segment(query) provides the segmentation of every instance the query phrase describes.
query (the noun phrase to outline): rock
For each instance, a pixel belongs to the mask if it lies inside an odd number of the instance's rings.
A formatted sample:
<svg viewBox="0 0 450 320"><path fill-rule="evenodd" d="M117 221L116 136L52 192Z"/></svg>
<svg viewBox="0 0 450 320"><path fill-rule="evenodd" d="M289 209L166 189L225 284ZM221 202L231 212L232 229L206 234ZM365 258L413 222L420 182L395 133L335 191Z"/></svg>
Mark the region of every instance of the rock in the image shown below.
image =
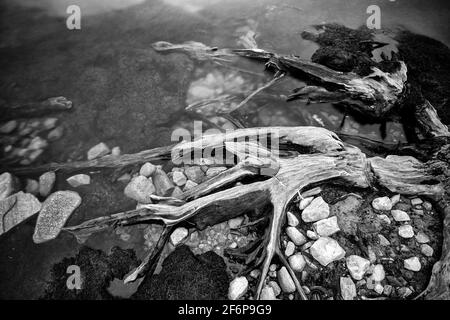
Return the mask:
<svg viewBox="0 0 450 320"><path fill-rule="evenodd" d="M306 265L306 261L301 253L297 253L297 254L291 256L288 260L291 267L295 272L299 272L303 271L303 270Z"/></svg>
<svg viewBox="0 0 450 320"><path fill-rule="evenodd" d="M346 265L352 278L358 281L358 280L362 280L365 274L368 270L370 266L370 261L366 259L356 255L351 255L346 258Z"/></svg>
<svg viewBox="0 0 450 320"><path fill-rule="evenodd" d="M47 139L52 142L55 141L59 140L63 135L64 133L64 129L62 126L58 126L58 127L50 131L47 136Z"/></svg>
<svg viewBox="0 0 450 320"><path fill-rule="evenodd" d="M426 201L422 204L423 208L424 208L429 211L432 210L432 204L430 202Z"/></svg>
<svg viewBox="0 0 450 320"><path fill-rule="evenodd" d="M384 280L385 278L385 273L383 265L379 264L378 264L374 266L371 277L375 282L380 282Z"/></svg>
<svg viewBox="0 0 450 320"><path fill-rule="evenodd" d="M420 261L418 257L410 257L412 258L405 259L404 262L404 268L411 271L415 271L416 272L421 270L421 265Z"/></svg>
<svg viewBox="0 0 450 320"><path fill-rule="evenodd" d="M296 291L295 283L289 274L288 270L283 266L277 273L279 284L283 292L288 293L292 293Z"/></svg>
<svg viewBox="0 0 450 320"><path fill-rule="evenodd" d="M56 176L55 172L51 171L50 171L43 174L39 177L39 192L41 196L45 197L49 195L53 188L54 184L56 180Z"/></svg>
<svg viewBox="0 0 450 320"><path fill-rule="evenodd" d="M384 211L390 211L392 208L392 203L390 199L391 198L384 196L386 197L382 197L376 198L372 201L372 206L375 210Z"/></svg>
<svg viewBox="0 0 450 320"><path fill-rule="evenodd" d="M256 269L255 269L250 272L250 276L255 279L257 279L260 275L261 274L260 270Z"/></svg>
<svg viewBox="0 0 450 320"><path fill-rule="evenodd" d="M375 263L377 259L377 256L375 252L371 246L369 245L367 248L369 259L369 260L371 263Z"/></svg>
<svg viewBox="0 0 450 320"><path fill-rule="evenodd" d="M285 256L288 257L289 257L294 254L295 250L295 244L293 242L289 241L286 246L285 251Z"/></svg>
<svg viewBox="0 0 450 320"><path fill-rule="evenodd" d="M314 258L316 260L324 266L326 266L330 263L334 261L339 260L345 257L345 252L342 248L338 243L338 242L331 238L327 237L321 237L311 246L310 251L311 254Z"/></svg>
<svg viewBox="0 0 450 320"><path fill-rule="evenodd" d="M314 241L310 241L306 243L301 247L302 252L303 251L307 251L314 243Z"/></svg>
<svg viewBox="0 0 450 320"><path fill-rule="evenodd" d="M82 185L89 185L91 181L91 179L89 175L83 174L78 174L71 177L70 177L66 180L72 187L76 188Z"/></svg>
<svg viewBox="0 0 450 320"><path fill-rule="evenodd" d="M191 167L186 167L184 172L188 179L198 184L202 182L204 179L205 175L201 167L197 166L189 166Z"/></svg>
<svg viewBox="0 0 450 320"><path fill-rule="evenodd" d="M58 120L57 118L46 118L43 122L43 126L45 130L50 130L56 127Z"/></svg>
<svg viewBox="0 0 450 320"><path fill-rule="evenodd" d="M379 214L381 215L377 215L378 219L380 219L380 220L388 225L392 224L391 223L391 222L390 218L387 215L383 214Z"/></svg>
<svg viewBox="0 0 450 320"><path fill-rule="evenodd" d="M156 166L148 162L147 161L140 169L140 170L139 174L145 177L150 177L154 174L156 170Z"/></svg>
<svg viewBox="0 0 450 320"><path fill-rule="evenodd" d="M38 216L33 237L33 241L36 243L42 243L56 238L68 219L74 211L81 203L82 200L78 193L71 191L58 191L53 193L46 199L42 205L42 208Z"/></svg>
<svg viewBox="0 0 450 320"><path fill-rule="evenodd" d="M376 283L374 288L373 290L380 295L383 293L384 289L383 285L380 284L382 283Z"/></svg>
<svg viewBox="0 0 450 320"><path fill-rule="evenodd" d="M171 197L179 199L182 199L184 194L182 190L177 186L178 187L175 187L171 195Z"/></svg>
<svg viewBox="0 0 450 320"><path fill-rule="evenodd" d="M430 242L430 238L424 233L425 232L419 231L415 237L416 241L420 244L424 244Z"/></svg>
<svg viewBox="0 0 450 320"><path fill-rule="evenodd" d="M28 146L28 150L37 150L44 149L48 147L48 142L40 137L38 135L31 140L29 145Z"/></svg>
<svg viewBox="0 0 450 320"><path fill-rule="evenodd" d="M314 199L314 197L307 197L309 198L304 198L300 201L299 205L299 209L302 210L303 210L308 206L309 206Z"/></svg>
<svg viewBox="0 0 450 320"><path fill-rule="evenodd" d="M414 198L412 199L411 200L411 205L414 206L422 204L424 202L419 198Z"/></svg>
<svg viewBox="0 0 450 320"><path fill-rule="evenodd" d="M248 287L248 280L244 277L237 277L231 282L229 287L228 296L229 300L237 300L244 296L247 291Z"/></svg>
<svg viewBox="0 0 450 320"><path fill-rule="evenodd" d="M209 167L206 171L206 176L209 178L213 177L226 170L228 169L225 167Z"/></svg>
<svg viewBox="0 0 450 320"><path fill-rule="evenodd" d="M330 236L341 230L340 229L339 226L337 222L337 218L338 217L334 216L329 218L318 221L313 224L314 231L320 236Z"/></svg>
<svg viewBox="0 0 450 320"><path fill-rule="evenodd" d="M87 154L87 159L90 160L96 159L107 155L110 153L110 149L109 148L106 144L102 142L94 146L90 149L89 150Z"/></svg>
<svg viewBox="0 0 450 320"><path fill-rule="evenodd" d="M180 186L180 187L185 185L187 181L187 179L183 172L179 171L174 171L173 174L172 179L175 185Z"/></svg>
<svg viewBox="0 0 450 320"><path fill-rule="evenodd" d="M379 241L381 246L389 246L390 244L390 243L383 235L379 234L378 235Z"/></svg>
<svg viewBox="0 0 450 320"><path fill-rule="evenodd" d="M293 227L287 227L286 230L287 235L296 246L300 246L307 242L307 240L306 238L297 228Z"/></svg>
<svg viewBox="0 0 450 320"><path fill-rule="evenodd" d="M357 295L356 291L356 287L353 281L350 277L340 277L340 289L343 300L353 300L355 299Z"/></svg>
<svg viewBox="0 0 450 320"><path fill-rule="evenodd" d="M166 197L171 195L175 187L175 186L172 182L172 181L162 169L158 166L152 176L153 182L156 191L156 195Z"/></svg>
<svg viewBox="0 0 450 320"><path fill-rule="evenodd" d="M405 212L401 210L391 210L391 213L395 221L399 222L403 222L410 221L410 219L409 215Z"/></svg>
<svg viewBox="0 0 450 320"><path fill-rule="evenodd" d="M313 197L318 195L322 192L322 188L320 187L315 187L315 188L307 190L307 191L302 192L302 197L304 198Z"/></svg>
<svg viewBox="0 0 450 320"><path fill-rule="evenodd" d="M264 300L268 301L273 300L277 300L274 292L272 287L271 287L267 285L265 286L264 286L261 292L260 296L260 300Z"/></svg>
<svg viewBox="0 0 450 320"><path fill-rule="evenodd" d="M289 226L296 227L299 223L299 221L297 217L292 213L288 211L287 214L287 221Z"/></svg>
<svg viewBox="0 0 450 320"><path fill-rule="evenodd" d="M18 190L19 185L17 179L11 174L7 172L5 172L0 175L0 200L6 199L8 197Z"/></svg>
<svg viewBox="0 0 450 320"><path fill-rule="evenodd" d="M188 180L185 185L184 187L184 191L190 190L191 189L198 185L198 184L190 180Z"/></svg>
<svg viewBox="0 0 450 320"><path fill-rule="evenodd" d="M121 155L121 148L117 146L115 147L113 147L111 151L111 155L115 157L117 157Z"/></svg>
<svg viewBox="0 0 450 320"><path fill-rule="evenodd" d="M401 225L398 230L398 234L403 238L410 238L414 237L414 233L413 229L411 225Z"/></svg>
<svg viewBox="0 0 450 320"><path fill-rule="evenodd" d="M240 227L244 220L244 217L242 216L241 216L228 220L228 225L230 229L238 229L236 228Z"/></svg>
<svg viewBox="0 0 450 320"><path fill-rule="evenodd" d="M409 288L407 287L402 287L397 290L398 295L402 298L406 298L414 292Z"/></svg>
<svg viewBox="0 0 450 320"><path fill-rule="evenodd" d="M277 296L281 294L282 290L276 281L269 281L268 285L273 289L275 296Z"/></svg>
<svg viewBox="0 0 450 320"><path fill-rule="evenodd" d="M16 120L13 120L9 121L0 126L0 133L7 134L11 133L12 132L17 128L18 123Z"/></svg>
<svg viewBox="0 0 450 320"><path fill-rule="evenodd" d="M390 296L393 290L393 286L389 285L385 285L383 290L383 294L387 296Z"/></svg>
<svg viewBox="0 0 450 320"><path fill-rule="evenodd" d="M182 227L178 227L180 228L175 229L170 236L170 240L173 246L177 246L179 244L188 237L189 233L189 232L186 228Z"/></svg>
<svg viewBox="0 0 450 320"><path fill-rule="evenodd" d="M131 180L124 190L124 194L128 197L137 201L140 203L147 204L152 203L151 199L151 195L155 193L155 188L152 182L152 178L147 178L143 176L137 176Z"/></svg>
<svg viewBox="0 0 450 320"><path fill-rule="evenodd" d="M328 217L330 213L330 209L328 204L324 201L322 197L318 197L313 200L310 204L310 205L305 208L302 213L302 217L303 221L308 223L310 222L314 222Z"/></svg>
<svg viewBox="0 0 450 320"><path fill-rule="evenodd" d="M269 267L269 271L273 271L272 272L277 270L277 265L275 264L271 264Z"/></svg>
<svg viewBox="0 0 450 320"><path fill-rule="evenodd" d="M319 239L319 236L314 231L308 230L307 229L307 234L306 234L309 239L315 240Z"/></svg>
<svg viewBox="0 0 450 320"><path fill-rule="evenodd" d="M39 185L38 181L31 179L27 179L26 184L25 190L26 192L31 194L35 196L37 196L39 193Z"/></svg>
<svg viewBox="0 0 450 320"><path fill-rule="evenodd" d="M423 244L420 246L421 250L422 254L423 254L428 257L432 257L434 252L433 248L427 244Z"/></svg>
<svg viewBox="0 0 450 320"><path fill-rule="evenodd" d="M41 207L41 204L37 198L31 194L20 192L17 193L7 198L0 201L0 234L4 233L8 231L23 221L40 211Z"/></svg>
<svg viewBox="0 0 450 320"><path fill-rule="evenodd" d="M392 205L393 206L395 206L400 200L400 194L396 194L398 195L395 195L390 198Z"/></svg>

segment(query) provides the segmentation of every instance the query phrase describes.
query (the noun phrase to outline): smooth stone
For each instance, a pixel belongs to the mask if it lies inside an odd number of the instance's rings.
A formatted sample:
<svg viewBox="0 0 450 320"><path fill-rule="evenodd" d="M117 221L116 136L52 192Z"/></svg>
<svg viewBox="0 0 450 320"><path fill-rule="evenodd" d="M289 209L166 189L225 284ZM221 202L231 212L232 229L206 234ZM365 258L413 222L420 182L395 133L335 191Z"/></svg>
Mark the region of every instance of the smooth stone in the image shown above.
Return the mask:
<svg viewBox="0 0 450 320"><path fill-rule="evenodd" d="M128 197L137 201L140 203L147 204L152 203L151 199L151 195L155 193L155 188L152 182L151 178L147 178L143 176L137 176L131 180L124 190L124 194Z"/></svg>
<svg viewBox="0 0 450 320"><path fill-rule="evenodd" d="M382 283L376 283L374 288L373 290L380 295L383 293L384 289L383 285L380 284Z"/></svg>
<svg viewBox="0 0 450 320"><path fill-rule="evenodd" d="M66 180L69 184L70 185L75 188L84 185L89 185L91 181L91 179L89 175L83 174L78 174L71 177L70 177Z"/></svg>
<svg viewBox="0 0 450 320"><path fill-rule="evenodd" d="M403 222L410 221L410 217L409 216L405 211L399 210L391 210L391 213L395 221L399 222Z"/></svg>
<svg viewBox="0 0 450 320"><path fill-rule="evenodd" d="M6 199L8 197L18 190L18 185L17 180L11 173L5 172L0 175L0 200Z"/></svg>
<svg viewBox="0 0 450 320"><path fill-rule="evenodd" d="M269 267L269 271L273 271L272 272L277 270L277 265L275 264L271 264Z"/></svg>
<svg viewBox="0 0 450 320"><path fill-rule="evenodd" d="M369 259L369 260L371 263L375 263L377 259L377 256L375 252L371 246L369 245L367 248Z"/></svg>
<svg viewBox="0 0 450 320"><path fill-rule="evenodd" d="M302 216L303 221L308 223L311 222L315 222L326 218L329 217L330 211L329 205L324 201L322 197L317 197L311 202L309 206L306 207L303 211L301 216Z"/></svg>
<svg viewBox="0 0 450 320"><path fill-rule="evenodd" d="M420 261L418 257L410 257L412 258L405 259L404 262L404 268L408 270L416 272L421 270L421 265Z"/></svg>
<svg viewBox="0 0 450 320"><path fill-rule="evenodd" d="M340 246L338 242L331 238L327 237L321 237L310 247L310 252L314 259L316 260L324 266L326 266L330 263L334 261L339 260L345 257L345 253L344 249Z"/></svg>
<svg viewBox="0 0 450 320"><path fill-rule="evenodd" d="M428 257L432 257L434 253L434 251L432 247L427 244L422 244L420 248L421 248L421 250L422 254L423 254Z"/></svg>
<svg viewBox="0 0 450 320"><path fill-rule="evenodd" d="M177 186L176 186L173 191L171 195L171 197L178 199L182 199L182 198L184 194L184 192Z"/></svg>
<svg viewBox="0 0 450 320"><path fill-rule="evenodd" d="M204 172L203 171L200 166L191 166L185 168L184 173L187 177L190 180L198 184L202 182L205 176Z"/></svg>
<svg viewBox="0 0 450 320"><path fill-rule="evenodd" d="M185 185L184 188L185 191L189 190L197 186L198 184L190 180L188 180Z"/></svg>
<svg viewBox="0 0 450 320"><path fill-rule="evenodd" d="M358 281L358 280L362 280L364 275L369 269L370 265L370 261L362 257L355 255L351 255L346 258L346 265L352 278Z"/></svg>
<svg viewBox="0 0 450 320"><path fill-rule="evenodd" d="M0 234L4 233L8 231L23 221L27 219L41 210L41 204L37 198L33 195L21 191L7 198L0 201Z"/></svg>
<svg viewBox="0 0 450 320"><path fill-rule="evenodd" d="M418 243L423 244L430 242L430 238L422 231L419 231L415 237L415 238Z"/></svg>
<svg viewBox="0 0 450 320"><path fill-rule="evenodd" d="M387 238L380 234L378 234L379 241L381 246L389 246L390 244L389 240Z"/></svg>
<svg viewBox="0 0 450 320"><path fill-rule="evenodd" d="M391 198L384 196L386 197L382 197L376 198L372 201L372 207L377 210L382 211L390 211L392 208L392 203L390 199Z"/></svg>
<svg viewBox="0 0 450 320"><path fill-rule="evenodd" d="M34 195L35 196L37 196L39 193L39 182L33 179L27 179L26 184L25 190L26 192Z"/></svg>
<svg viewBox="0 0 450 320"><path fill-rule="evenodd" d="M299 221L297 217L292 213L288 211L287 214L287 221L289 226L296 227L299 223Z"/></svg>
<svg viewBox="0 0 450 320"><path fill-rule="evenodd" d="M288 260L291 267L295 272L301 272L304 268L306 265L306 261L301 253L297 253L294 255L290 256Z"/></svg>
<svg viewBox="0 0 450 320"><path fill-rule="evenodd" d="M175 185L180 186L180 187L185 185L187 181L187 179L183 172L179 171L174 171L172 177L172 179Z"/></svg>
<svg viewBox="0 0 450 320"><path fill-rule="evenodd" d="M44 149L48 147L48 142L40 137L39 136L35 136L30 142L30 143L27 148L29 149L27 150L35 150Z"/></svg>
<svg viewBox="0 0 450 320"><path fill-rule="evenodd" d="M98 144L89 149L87 153L87 159L90 160L96 159L107 155L110 153L110 149L109 148L105 143L102 142Z"/></svg>
<svg viewBox="0 0 450 320"><path fill-rule="evenodd" d="M39 194L44 197L48 196L52 190L55 182L56 180L56 176L55 172L51 171L50 171L43 174L39 177Z"/></svg>
<svg viewBox="0 0 450 320"><path fill-rule="evenodd" d="M294 254L295 250L295 244L291 241L289 241L286 246L285 251L285 256L288 257L292 256Z"/></svg>
<svg viewBox="0 0 450 320"><path fill-rule="evenodd" d="M299 209L301 210L303 210L308 206L309 206L314 199L314 197L306 197L308 198L304 198L300 201L299 205Z"/></svg>
<svg viewBox="0 0 450 320"><path fill-rule="evenodd" d="M273 288L267 285L265 286L264 286L261 292L260 296L260 300L270 301L273 300L277 300Z"/></svg>
<svg viewBox="0 0 450 320"><path fill-rule="evenodd" d="M43 122L43 126L45 130L50 130L56 127L58 120L57 118L46 118Z"/></svg>
<svg viewBox="0 0 450 320"><path fill-rule="evenodd" d="M152 176L155 172L156 170L156 166L150 163L151 162L146 162L140 169L139 174L142 176L147 177L147 178Z"/></svg>
<svg viewBox="0 0 450 320"><path fill-rule="evenodd" d="M290 239L296 246L300 246L307 242L307 240L306 238L297 228L293 227L287 227L286 230L287 235Z"/></svg>
<svg viewBox="0 0 450 320"><path fill-rule="evenodd" d="M268 285L273 289L275 295L277 296L281 294L282 290L279 285L276 281L269 281Z"/></svg>
<svg viewBox="0 0 450 320"><path fill-rule="evenodd" d="M411 225L401 225L398 230L398 234L403 238L410 238L414 237L414 231Z"/></svg>
<svg viewBox="0 0 450 320"><path fill-rule="evenodd" d="M248 280L244 277L237 277L230 283L228 293L228 299L231 300L237 300L244 296L246 294L248 287Z"/></svg>
<svg viewBox="0 0 450 320"><path fill-rule="evenodd" d="M400 200L400 194L396 194L398 195L395 195L390 198L392 205L393 206L395 206Z"/></svg>
<svg viewBox="0 0 450 320"><path fill-rule="evenodd" d="M111 155L115 157L117 157L121 155L121 148L117 146L115 148L114 146L111 150Z"/></svg>
<svg viewBox="0 0 450 320"><path fill-rule="evenodd" d="M256 269L252 270L250 273L250 277L251 277L255 279L256 279L260 276L261 272L260 270Z"/></svg>
<svg viewBox="0 0 450 320"><path fill-rule="evenodd" d="M371 277L375 282L380 282L384 280L385 278L385 271L383 265L379 264L378 264L374 266Z"/></svg>
<svg viewBox="0 0 450 320"><path fill-rule="evenodd" d="M241 226L244 220L244 217L242 216L241 216L228 220L228 225L230 229L235 229Z"/></svg>
<svg viewBox="0 0 450 320"><path fill-rule="evenodd" d="M189 232L186 228L182 227L178 227L180 228L175 229L170 236L170 240L173 246L177 246L179 244L188 237L189 233Z"/></svg>
<svg viewBox="0 0 450 320"><path fill-rule="evenodd" d="M414 206L422 204L424 202L419 198L414 198L412 199L411 200L411 205Z"/></svg>
<svg viewBox="0 0 450 320"><path fill-rule="evenodd" d="M339 226L337 222L337 218L338 217L334 216L333 217L327 218L314 223L313 226L314 231L320 236L330 236L341 230L340 229Z"/></svg>
<svg viewBox="0 0 450 320"><path fill-rule="evenodd" d="M3 124L0 128L0 132L4 134L8 134L15 130L17 127L18 123L16 120L12 120Z"/></svg>
<svg viewBox="0 0 450 320"><path fill-rule="evenodd" d="M75 191L58 191L53 193L46 199L42 205L42 208L38 216L33 237L33 241L36 243L42 243L56 238L68 219L71 215L81 203L82 199Z"/></svg>
<svg viewBox="0 0 450 320"><path fill-rule="evenodd" d="M391 220L388 216L384 214L377 215L377 217L383 222L389 225L391 224Z"/></svg>
<svg viewBox="0 0 450 320"><path fill-rule="evenodd" d="M295 283L294 282L286 268L284 266L278 270L278 271L277 275L279 284L283 292L288 293L292 293L296 291Z"/></svg>
<svg viewBox="0 0 450 320"><path fill-rule="evenodd" d="M48 133L47 138L51 142L59 140L62 137L64 133L64 128L61 126L56 127L58 128L53 129Z"/></svg>
<svg viewBox="0 0 450 320"><path fill-rule="evenodd" d="M307 233L306 234L309 239L315 240L319 239L319 235L315 232L311 230L307 230Z"/></svg>
<svg viewBox="0 0 450 320"><path fill-rule="evenodd" d="M343 300L353 300L357 297L356 287L353 281L350 277L340 277L340 289Z"/></svg>

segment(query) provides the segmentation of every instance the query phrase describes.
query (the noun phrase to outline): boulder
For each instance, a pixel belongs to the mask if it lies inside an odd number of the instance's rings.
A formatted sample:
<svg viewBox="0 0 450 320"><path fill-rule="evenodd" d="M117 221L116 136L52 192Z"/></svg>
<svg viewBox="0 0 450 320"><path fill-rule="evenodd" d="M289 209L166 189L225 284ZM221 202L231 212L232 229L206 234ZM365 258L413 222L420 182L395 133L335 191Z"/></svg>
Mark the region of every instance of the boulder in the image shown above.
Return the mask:
<svg viewBox="0 0 450 320"><path fill-rule="evenodd" d="M272 287L271 287L267 285L265 286L264 286L261 292L260 296L260 300L264 300L268 301L273 300L277 300L274 292Z"/></svg>
<svg viewBox="0 0 450 320"><path fill-rule="evenodd" d="M353 281L350 277L340 277L340 289L343 300L353 300L355 299L357 295L356 291L356 287Z"/></svg>
<svg viewBox="0 0 450 320"><path fill-rule="evenodd" d="M39 194L43 197L45 197L49 195L53 188L54 184L56 180L56 176L55 172L51 171L50 171L43 174L39 177Z"/></svg>
<svg viewBox="0 0 450 320"><path fill-rule="evenodd" d="M434 252L433 248L429 245L427 244L423 244L420 246L421 250L422 254L423 254L428 257L432 257L434 253Z"/></svg>
<svg viewBox="0 0 450 320"><path fill-rule="evenodd" d="M242 216L240 216L229 220L228 223L229 228L231 229L235 229L239 227L240 227L244 220L244 217Z"/></svg>
<svg viewBox="0 0 450 320"><path fill-rule="evenodd" d="M190 180L188 180L185 185L184 187L184 191L190 190L191 189L198 185L198 184Z"/></svg>
<svg viewBox="0 0 450 320"><path fill-rule="evenodd" d="M320 236L330 236L341 230L340 229L339 226L337 222L337 218L338 217L334 216L333 217L327 218L314 223L313 226L314 231Z"/></svg>
<svg viewBox="0 0 450 320"><path fill-rule="evenodd" d="M137 201L140 203L148 204L152 202L151 199L151 195L155 193L155 188L152 182L151 178L147 178L143 176L137 176L131 180L124 190L124 194L128 197Z"/></svg>
<svg viewBox="0 0 450 320"><path fill-rule="evenodd" d="M191 166L185 168L184 172L188 179L198 184L200 184L204 179L205 175L203 171L200 166Z"/></svg>
<svg viewBox="0 0 450 320"><path fill-rule="evenodd" d="M189 232L186 228L182 227L178 227L180 228L175 229L170 236L170 240L173 246L176 246L182 242L188 237L189 233Z"/></svg>
<svg viewBox="0 0 450 320"><path fill-rule="evenodd" d="M5 199L0 200L0 234L4 233L8 231L23 221L40 211L41 207L41 204L37 198L31 194L19 192Z"/></svg>
<svg viewBox="0 0 450 320"><path fill-rule="evenodd" d="M285 251L285 256L288 257L289 257L294 254L295 250L295 244L293 242L289 241L286 246Z"/></svg>
<svg viewBox="0 0 450 320"><path fill-rule="evenodd" d="M310 248L310 252L314 259L316 260L324 266L326 266L330 263L341 259L345 257L345 252L343 248L338 244L338 242L331 238L327 237L320 237Z"/></svg>
<svg viewBox="0 0 450 320"><path fill-rule="evenodd" d="M289 257L289 264L291 267L295 272L299 272L303 271L303 270L306 265L306 261L302 254L300 253L296 253L296 254Z"/></svg>
<svg viewBox="0 0 450 320"><path fill-rule="evenodd" d="M385 278L385 271L383 265L379 264L378 264L374 266L373 269L371 277L375 282L380 282L384 280Z"/></svg>
<svg viewBox="0 0 450 320"><path fill-rule="evenodd" d="M409 216L405 211L399 210L392 210L391 213L395 221L399 222L403 222L410 221L410 217Z"/></svg>
<svg viewBox="0 0 450 320"><path fill-rule="evenodd" d="M280 287L281 287L282 291L286 293L290 293L295 292L296 289L295 284L289 273L285 266L279 269L277 275Z"/></svg>
<svg viewBox="0 0 450 320"><path fill-rule="evenodd" d="M244 296L248 289L248 280L244 277L236 277L230 284L228 294L228 298L231 300L237 300Z"/></svg>
<svg viewBox="0 0 450 320"><path fill-rule="evenodd" d="M382 197L376 198L372 201L372 206L375 210L382 211L390 211L392 208L392 203L390 198L385 196L386 197Z"/></svg>
<svg viewBox="0 0 450 320"><path fill-rule="evenodd" d="M387 238L380 234L378 234L379 241L381 246L389 246L390 244L389 240Z"/></svg>
<svg viewBox="0 0 450 320"><path fill-rule="evenodd" d="M403 238L410 238L414 237L414 231L411 225L401 225L398 230L398 234Z"/></svg>
<svg viewBox="0 0 450 320"><path fill-rule="evenodd" d="M53 193L46 199L42 205L42 208L38 216L33 237L33 241L36 243L42 243L56 238L70 216L81 203L82 200L78 193L71 191L58 191Z"/></svg>
<svg viewBox="0 0 450 320"><path fill-rule="evenodd" d="M288 211L287 214L287 219L288 225L292 227L296 227L299 223L299 221L297 217L291 212Z"/></svg>
<svg viewBox="0 0 450 320"><path fill-rule="evenodd" d="M174 184L180 187L185 185L187 181L187 179L183 172L179 171L174 171L172 177L172 181L173 179Z"/></svg>
<svg viewBox="0 0 450 320"><path fill-rule="evenodd" d="M35 180L31 179L27 179L26 184L25 190L27 194L28 193L32 194L35 196L37 196L39 193L39 182Z"/></svg>
<svg viewBox="0 0 450 320"><path fill-rule="evenodd" d="M300 246L307 242L307 240L306 238L297 228L293 227L287 227L286 230L287 235L290 239L296 246Z"/></svg>
<svg viewBox="0 0 450 320"><path fill-rule="evenodd" d="M90 149L88 150L87 155L87 159L90 160L96 159L107 155L110 153L110 149L109 148L106 144L102 142L94 146Z"/></svg>
<svg viewBox="0 0 450 320"><path fill-rule="evenodd" d="M302 210L303 210L308 206L309 206L314 199L314 197L307 197L309 198L304 198L300 201L299 205L299 209Z"/></svg>
<svg viewBox="0 0 450 320"><path fill-rule="evenodd" d="M370 265L370 261L366 259L356 255L351 255L346 258L346 265L352 278L358 281L363 279L363 278L365 274L369 269Z"/></svg>
<svg viewBox="0 0 450 320"><path fill-rule="evenodd" d="M411 271L417 272L421 270L421 265L420 261L418 257L410 257L412 258L405 259L404 262L404 268Z"/></svg>
<svg viewBox="0 0 450 320"><path fill-rule="evenodd" d="M147 161L140 169L139 174L145 177L150 177L154 174L156 170L156 166L148 162Z"/></svg>
<svg viewBox="0 0 450 320"><path fill-rule="evenodd" d="M302 217L303 221L307 223L316 221L327 218L328 217L330 213L330 209L328 204L324 201L322 197L316 197L310 204L310 205L305 208L302 213Z"/></svg>
<svg viewBox="0 0 450 320"><path fill-rule="evenodd" d="M430 238L422 231L419 231L415 237L416 241L420 244L430 243Z"/></svg>
<svg viewBox="0 0 450 320"><path fill-rule="evenodd" d="M17 179L11 174L7 172L5 172L0 175L0 200L6 199L8 197L18 190L19 185Z"/></svg>
<svg viewBox="0 0 450 320"><path fill-rule="evenodd" d="M91 181L91 179L89 175L83 174L78 174L70 177L66 180L69 184L70 185L75 188L84 185L89 185Z"/></svg>

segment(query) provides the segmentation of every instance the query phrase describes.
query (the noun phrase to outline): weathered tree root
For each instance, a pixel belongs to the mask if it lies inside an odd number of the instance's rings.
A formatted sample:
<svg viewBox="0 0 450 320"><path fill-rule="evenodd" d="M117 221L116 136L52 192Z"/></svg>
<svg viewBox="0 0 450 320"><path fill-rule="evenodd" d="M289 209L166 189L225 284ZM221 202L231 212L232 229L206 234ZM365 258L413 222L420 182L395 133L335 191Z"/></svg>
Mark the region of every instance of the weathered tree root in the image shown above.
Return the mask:
<svg viewBox="0 0 450 320"><path fill-rule="evenodd" d="M411 157L393 156L367 158L358 148L343 144L333 133L321 128L306 127L290 128L264 128L277 138L284 149L278 159L264 145L257 143L257 153L246 154L244 150L248 147L248 142L235 140L224 134L210 135L193 142L183 142L173 148L173 150L188 152L189 150L210 148L223 149L236 155L239 161L237 165L223 172L218 176L199 185L192 191L184 195L185 204L169 205L164 203L140 205L138 209L89 220L77 226L68 227L64 229L75 234L89 234L111 226L131 224L153 221L160 221L170 227L184 221L189 221L200 229L222 222L256 208L261 208L271 204L273 208L270 224L263 242L262 254L258 254L258 263L262 261L262 272L255 297L259 298L272 258L276 255L287 265L280 248L280 235L285 219L287 206L299 193L317 185L328 182L363 188L384 188L393 193L427 196L437 201L444 196L444 184L431 168ZM235 130L232 137L255 136L261 133L263 128ZM306 298L297 279L291 269L287 266L289 272L295 281L296 287L301 297ZM263 174L268 165L272 170L272 175ZM246 184L234 185L246 176ZM248 177L254 177L256 181L248 183Z"/></svg>

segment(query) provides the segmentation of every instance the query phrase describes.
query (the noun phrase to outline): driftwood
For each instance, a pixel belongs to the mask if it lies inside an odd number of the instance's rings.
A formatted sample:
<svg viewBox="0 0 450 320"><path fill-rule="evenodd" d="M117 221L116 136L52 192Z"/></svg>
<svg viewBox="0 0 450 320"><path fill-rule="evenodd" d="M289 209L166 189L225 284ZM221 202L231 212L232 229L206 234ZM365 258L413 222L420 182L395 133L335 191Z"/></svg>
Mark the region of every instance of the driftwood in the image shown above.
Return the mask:
<svg viewBox="0 0 450 320"><path fill-rule="evenodd" d="M7 106L2 108L2 113L0 117L0 121L6 121L14 119L40 117L52 113L70 110L72 107L72 102L68 100L64 97L52 97L40 102L34 102L21 105L13 106Z"/></svg>
<svg viewBox="0 0 450 320"><path fill-rule="evenodd" d="M262 265L262 273L257 292L257 298L260 293L272 259L275 255L279 256L294 279L300 296L306 298L299 282L280 250L280 233L283 225L288 204L302 193L315 186L330 182L363 188L383 188L395 193L425 196L436 203L444 198L444 179L435 173L436 163L431 167L411 157L394 156L369 158L356 147L345 144L333 133L322 128L306 127L280 128L260 128L236 130L231 136L220 134L207 136L192 142L183 142L173 147L177 152L188 153L194 150L212 148L225 150L236 155L237 164L215 177L204 182L184 195L184 202L170 205L166 203L140 205L138 209L98 218L63 229L78 235L84 235L99 231L109 227L153 221L160 221L170 228L184 221L192 222L200 229L229 219L242 214L247 211L272 205L273 209L266 235L250 255L255 259L249 264ZM260 142L253 143L253 152L248 152L249 141L236 141L235 137L258 136L263 132L268 132L275 137L283 148L279 153ZM245 184L235 185L244 178Z"/></svg>

